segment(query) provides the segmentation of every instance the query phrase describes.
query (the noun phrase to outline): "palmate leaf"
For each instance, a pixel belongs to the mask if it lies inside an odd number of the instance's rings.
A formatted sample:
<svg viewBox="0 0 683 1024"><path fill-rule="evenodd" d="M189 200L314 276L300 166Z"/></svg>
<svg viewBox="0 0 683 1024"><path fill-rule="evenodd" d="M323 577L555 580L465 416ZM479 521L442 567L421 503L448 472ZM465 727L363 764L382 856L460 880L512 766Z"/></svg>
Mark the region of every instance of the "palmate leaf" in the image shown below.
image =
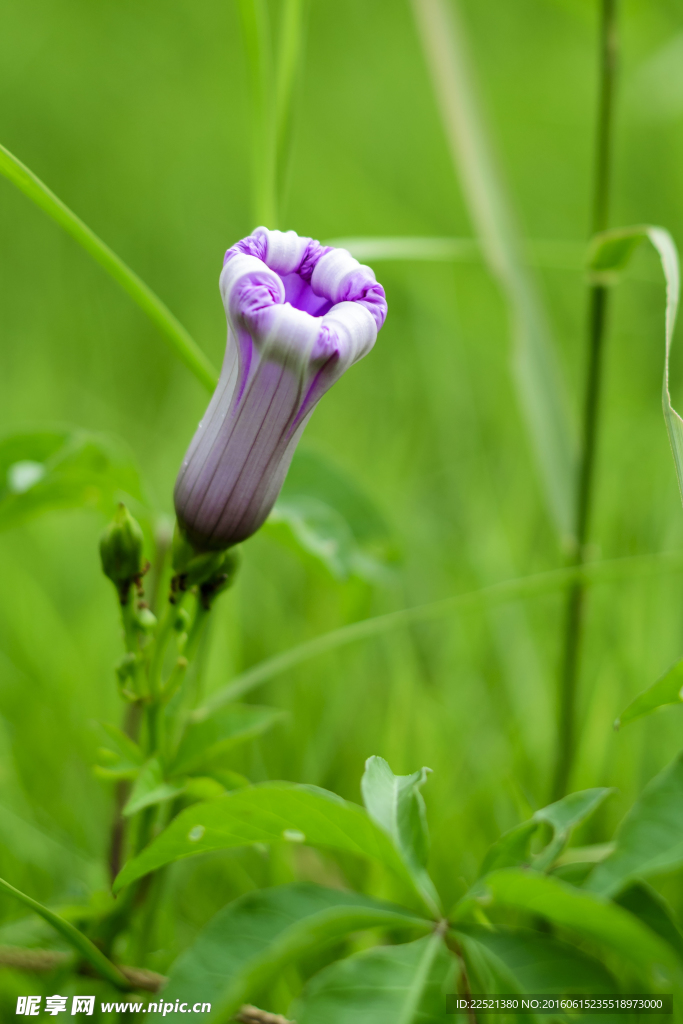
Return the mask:
<svg viewBox="0 0 683 1024"><path fill-rule="evenodd" d="M391 840L371 819L364 809L329 792L315 787L283 782L273 782L252 786L232 792L221 798L185 809L141 854L129 861L115 881L115 892L146 874L174 861L206 852L260 843L296 842L349 853L380 863L390 870L424 901L424 897Z"/></svg>
<svg viewBox="0 0 683 1024"><path fill-rule="evenodd" d="M480 877L494 870L531 863L539 870L550 867L569 840L572 829L588 818L612 791L607 788L596 788L570 794L560 800L537 811L529 821L524 822L505 833L488 851L483 860ZM543 822L552 827L552 838L543 851L533 858L530 851L532 837Z"/></svg>
<svg viewBox="0 0 683 1024"><path fill-rule="evenodd" d="M609 857L596 866L586 884L588 890L605 895L612 895L619 892L633 881L676 869L683 864L683 758L683 752L646 786L642 794L626 815L615 836L616 847Z"/></svg>
<svg viewBox="0 0 683 1024"><path fill-rule="evenodd" d="M514 908L541 917L557 926L569 929L610 950L634 966L648 983L655 986L661 985L663 978L680 988L683 979L681 963L672 947L636 917L604 896L578 889L555 878L532 871L511 868L493 872L481 881L478 895L474 898L469 894L456 909L455 918L469 913L474 899L482 906L497 906Z"/></svg>
<svg viewBox="0 0 683 1024"><path fill-rule="evenodd" d="M370 817L392 840L401 857L434 911L438 912L440 905L439 898L426 868L429 849L429 840L425 805L420 790L426 779L430 769L423 768L409 776L395 776L384 758L373 756L367 760L361 783L361 789L364 803Z"/></svg>
<svg viewBox="0 0 683 1024"><path fill-rule="evenodd" d="M83 507L96 507L110 515L117 501L131 498L138 503L142 502L142 492L138 473L131 455L122 443L106 436L69 428L56 428L17 432L0 439L0 530L16 526L42 513L56 509Z"/></svg>
<svg viewBox="0 0 683 1024"><path fill-rule="evenodd" d="M247 893L220 911L172 966L168 984L164 990L164 1001L174 1002L177 996L192 1003L206 1001L212 1004L212 1019L227 1020L240 1004L255 998L275 980L284 967L307 953L338 941L348 934L368 928L383 927L419 935L432 929L434 924L394 905L359 895L302 883Z"/></svg>
<svg viewBox="0 0 683 1024"><path fill-rule="evenodd" d="M299 1024L384 1024L446 1024L453 1019L446 1014L446 995L454 992L458 973L457 961L438 933L410 943L394 946L377 947L337 962L326 968L312 979L291 1011Z"/></svg>

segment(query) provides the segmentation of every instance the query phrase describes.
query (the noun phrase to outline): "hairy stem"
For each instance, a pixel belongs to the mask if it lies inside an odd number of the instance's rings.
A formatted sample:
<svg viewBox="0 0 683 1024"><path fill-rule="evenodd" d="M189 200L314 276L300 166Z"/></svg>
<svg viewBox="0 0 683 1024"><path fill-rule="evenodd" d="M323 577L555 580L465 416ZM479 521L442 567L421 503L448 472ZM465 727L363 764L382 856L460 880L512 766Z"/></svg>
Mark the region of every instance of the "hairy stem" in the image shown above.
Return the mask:
<svg viewBox="0 0 683 1024"><path fill-rule="evenodd" d="M582 437L575 514L575 543L571 564L578 568L585 563L594 499L595 463L598 442L603 358L608 299L608 291L603 285L590 285L587 333L588 361L584 398ZM586 591L585 580L579 576L568 590L565 609L564 640L559 689L557 758L553 783L553 796L556 800L567 792L576 751L577 713L577 695L583 635L583 619ZM617 24L618 0L601 0L600 63L600 86L595 165L592 235L604 230L608 227L616 79L618 51Z"/></svg>

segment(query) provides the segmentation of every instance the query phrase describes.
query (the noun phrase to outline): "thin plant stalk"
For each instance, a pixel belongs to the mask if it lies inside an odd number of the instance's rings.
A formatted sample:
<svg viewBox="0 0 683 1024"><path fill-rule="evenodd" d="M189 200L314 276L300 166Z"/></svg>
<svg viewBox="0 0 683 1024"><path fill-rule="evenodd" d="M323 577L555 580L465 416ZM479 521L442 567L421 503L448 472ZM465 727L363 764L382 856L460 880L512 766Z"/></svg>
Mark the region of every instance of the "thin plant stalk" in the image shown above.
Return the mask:
<svg viewBox="0 0 683 1024"><path fill-rule="evenodd" d="M215 388L218 375L212 364L187 331L162 301L136 273L115 253L26 166L4 147L0 144L0 175L4 176L72 236L120 285L157 326L170 346L201 383L211 391Z"/></svg>
<svg viewBox="0 0 683 1024"><path fill-rule="evenodd" d="M239 5L249 72L250 89L252 102L252 162L252 183L253 211L257 224L273 227L277 227L276 149L275 110L272 102L273 82L273 67L269 13L265 0L240 0Z"/></svg>
<svg viewBox="0 0 683 1024"><path fill-rule="evenodd" d="M589 285L587 337L588 360L584 398L583 422L575 516L575 542L571 565L579 567L585 564L594 502L596 453L598 446L604 351L608 305L608 288L598 282ZM560 679L557 754L553 784L553 796L558 799L567 792L576 750L577 716L577 696L583 635L583 624L586 589L586 579L579 575L568 589L565 611L564 639ZM596 146L592 234L596 234L608 228L614 123L614 107L618 54L617 20L619 0L601 0L600 57L600 88Z"/></svg>

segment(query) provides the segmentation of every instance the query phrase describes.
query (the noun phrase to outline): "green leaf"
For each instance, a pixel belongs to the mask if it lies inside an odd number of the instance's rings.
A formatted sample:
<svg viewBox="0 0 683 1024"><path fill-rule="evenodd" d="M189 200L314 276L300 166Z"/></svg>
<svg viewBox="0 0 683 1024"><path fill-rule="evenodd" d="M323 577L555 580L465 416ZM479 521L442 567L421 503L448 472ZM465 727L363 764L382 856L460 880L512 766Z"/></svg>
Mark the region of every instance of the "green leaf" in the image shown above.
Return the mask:
<svg viewBox="0 0 683 1024"><path fill-rule="evenodd" d="M109 723L101 722L100 726L106 733L116 752L122 759L127 760L141 766L144 762L144 756L139 744L118 727Z"/></svg>
<svg viewBox="0 0 683 1024"><path fill-rule="evenodd" d="M607 969L596 959L576 948L550 935L519 929L502 928L494 930L482 927L474 926L456 932L458 940L464 944L465 939L474 940L494 957L514 981L513 991L525 993L611 993L618 990L615 980Z"/></svg>
<svg viewBox="0 0 683 1024"><path fill-rule="evenodd" d="M622 822L615 836L616 846L613 853L595 868L585 885L588 890L606 895L612 895L620 891L632 881L677 869L683 864L683 752L649 783Z"/></svg>
<svg viewBox="0 0 683 1024"><path fill-rule="evenodd" d="M369 815L392 840L405 864L434 910L438 912L440 904L438 895L426 869L429 850L429 839L425 805L420 790L431 770L424 767L410 776L395 776L384 758L373 756L367 760L361 783L361 789L364 803Z"/></svg>
<svg viewBox="0 0 683 1024"><path fill-rule="evenodd" d="M120 972L88 938L68 921L22 892L4 880L0 878L0 890L13 897L35 912L61 934L71 947L77 951L95 970L98 974L107 980L117 988L128 991L134 988Z"/></svg>
<svg viewBox="0 0 683 1024"><path fill-rule="evenodd" d="M0 172L72 236L110 275L131 297L158 327L173 350L205 387L211 390L215 388L218 375L210 362L185 329L156 294L75 214L29 169L4 147L0 145Z"/></svg>
<svg viewBox="0 0 683 1024"><path fill-rule="evenodd" d="M284 712L268 707L235 704L210 712L201 711L191 719L183 735L170 771L172 775L194 773L240 745L262 734L284 717Z"/></svg>
<svg viewBox="0 0 683 1024"><path fill-rule="evenodd" d="M357 954L327 967L310 981L292 1011L298 1024L418 1024L448 1024L449 1017L446 1013L446 994L455 990L457 963L438 933L401 945L380 947Z"/></svg>
<svg viewBox="0 0 683 1024"><path fill-rule="evenodd" d="M673 949L638 919L619 906L600 895L575 888L553 877L526 870L510 868L489 874L479 885L479 893L474 898L483 907L500 906L510 907L540 916L558 926L570 929L610 949L634 965L654 984L660 984L663 969L668 973L668 980L680 984L680 964ZM467 914L474 899L468 895L456 910L456 917Z"/></svg>
<svg viewBox="0 0 683 1024"><path fill-rule="evenodd" d="M646 924L649 928L670 944L677 952L683 960L683 934L675 920L672 912L665 900L655 890L645 883L640 882L631 886L616 897L615 901Z"/></svg>
<svg viewBox="0 0 683 1024"><path fill-rule="evenodd" d="M321 455L301 448L296 452L279 498L267 523L269 531L321 562L336 579L344 580L354 575L375 583L386 575L386 566L397 558L396 545L386 522L371 500L353 480Z"/></svg>
<svg viewBox="0 0 683 1024"><path fill-rule="evenodd" d="M226 1019L243 1003L254 998L273 981L285 966L307 953L338 941L346 935L364 929L378 927L426 932L434 925L399 907L363 896L303 883L299 883L246 894L220 911L199 934L196 940L173 964L164 994L165 1001L173 1002L178 996L191 1003L209 1001L217 1018Z"/></svg>
<svg viewBox="0 0 683 1024"><path fill-rule="evenodd" d="M121 443L104 436L83 431L62 429L17 432L0 439L0 530L14 527L46 511L86 506L95 507L109 514L121 498L130 496L136 501L141 501L141 488L137 471L130 455Z"/></svg>
<svg viewBox="0 0 683 1024"><path fill-rule="evenodd" d="M550 867L568 842L572 829L589 817L612 791L607 788L596 788L570 794L562 799L535 812L532 818L508 831L489 849L483 861L480 876L498 869L532 863L537 870L544 870ZM545 848L534 858L531 854L531 839L542 822L551 826L552 838Z"/></svg>
<svg viewBox="0 0 683 1024"><path fill-rule="evenodd" d="M666 285L665 340L665 355L662 394L663 411L674 459L681 497L683 501L683 420L672 407L669 386L669 364L680 293L680 276L678 255L675 244L670 234L664 229L650 225L639 225L601 233L592 240L588 264L592 279L605 285L616 283L620 270L626 266L632 253L642 241L649 240L659 254Z"/></svg>
<svg viewBox="0 0 683 1024"><path fill-rule="evenodd" d="M130 816L145 808L174 798L184 791L184 782L165 783L161 766L157 758L151 758L143 766L136 780L129 798L122 812L126 816Z"/></svg>
<svg viewBox="0 0 683 1024"><path fill-rule="evenodd" d="M679 704L683 701L683 658L674 665L657 681L650 687L638 695L627 707L615 723L615 728L625 725L666 705Z"/></svg>
<svg viewBox="0 0 683 1024"><path fill-rule="evenodd" d="M113 885L115 892L146 874L174 861L213 850L233 848L258 843L296 842L351 853L383 864L414 890L414 880L388 836L371 820L364 809L322 789L285 782L271 782L233 791L221 799L187 808L142 853L126 864Z"/></svg>

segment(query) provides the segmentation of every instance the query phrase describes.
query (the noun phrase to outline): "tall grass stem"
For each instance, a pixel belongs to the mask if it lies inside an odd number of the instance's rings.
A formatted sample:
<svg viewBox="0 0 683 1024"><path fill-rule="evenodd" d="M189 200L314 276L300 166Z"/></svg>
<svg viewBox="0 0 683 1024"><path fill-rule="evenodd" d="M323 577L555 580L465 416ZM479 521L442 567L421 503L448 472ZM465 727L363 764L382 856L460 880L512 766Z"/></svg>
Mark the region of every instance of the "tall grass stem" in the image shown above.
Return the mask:
<svg viewBox="0 0 683 1024"><path fill-rule="evenodd" d="M566 538L572 534L576 456L576 442L544 303L528 264L511 202L508 197L484 117L468 49L466 33L456 3L445 0L412 0L413 11L448 145L485 258L507 299L513 335L512 367L521 409L526 423L550 511L560 534Z"/></svg>
<svg viewBox="0 0 683 1024"><path fill-rule="evenodd" d="M583 422L575 516L575 542L571 563L578 568L585 563L594 501L596 456L598 444L603 362L609 290L601 284L593 284L589 287L587 337L588 360L584 398ZM568 590L565 609L564 638L558 707L557 754L553 784L553 797L557 799L565 794L569 785L576 749L577 717L577 694L580 671L586 586L585 579L579 576ZM614 124L614 106L618 58L618 0L601 0L599 108L597 126L592 223L592 235L603 231L608 227Z"/></svg>

